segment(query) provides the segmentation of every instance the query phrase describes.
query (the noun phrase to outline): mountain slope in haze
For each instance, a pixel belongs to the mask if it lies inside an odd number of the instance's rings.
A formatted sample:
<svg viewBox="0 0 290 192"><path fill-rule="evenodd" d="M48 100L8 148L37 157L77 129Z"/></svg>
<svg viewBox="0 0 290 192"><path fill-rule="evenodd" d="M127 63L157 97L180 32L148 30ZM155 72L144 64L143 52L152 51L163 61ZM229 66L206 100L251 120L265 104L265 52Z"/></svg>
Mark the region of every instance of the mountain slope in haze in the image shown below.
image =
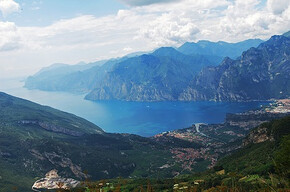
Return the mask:
<svg viewBox="0 0 290 192"><path fill-rule="evenodd" d="M213 42L202 40L204 41L199 41L196 43L192 43L188 42L184 44L176 50L188 55L196 54L203 55L214 56L222 58L227 57L234 59L241 55L243 51L244 51L252 47L256 47L263 42L262 40L258 39L250 39L241 42L235 43L229 43L221 41L217 42Z"/></svg>
<svg viewBox="0 0 290 192"><path fill-rule="evenodd" d="M103 78L104 74L111 68L113 64L120 60L116 59L113 59L106 61L98 61L93 63L78 65L71 65L61 64L53 65L49 67L43 69L34 75L27 78L25 82L25 87L29 89L37 89L47 91L61 91L77 93L85 93L91 90L98 81Z"/></svg>
<svg viewBox="0 0 290 192"><path fill-rule="evenodd" d="M121 58L112 59L106 60L102 60L91 63L85 63L83 62L75 65L61 64L54 64L48 67L43 68L38 72L32 76L28 77L25 82L25 87L29 89L37 89L45 91L57 91L77 93L87 93L93 89L104 77L107 72L111 70L112 66L117 63L132 57L135 57L146 53L144 52L135 52L137 53L132 53Z"/></svg>
<svg viewBox="0 0 290 192"><path fill-rule="evenodd" d="M115 99L119 100L142 101L151 101L174 100L178 99L178 95L182 90L190 79L204 67L214 65L214 63L210 62L205 56L197 55L190 56L182 54L173 48L167 47L159 48L151 54L131 58L116 64L111 71L107 73L103 80L101 81L100 86L96 86L94 90L86 96L86 99L93 100L108 100Z"/></svg>
<svg viewBox="0 0 290 192"><path fill-rule="evenodd" d="M289 31L285 33L284 32L283 36L290 38L290 31Z"/></svg>
<svg viewBox="0 0 290 192"><path fill-rule="evenodd" d="M242 54L242 56L235 60L226 57L223 62L217 67L211 67L203 69L193 80L190 85L179 97L180 100L205 100L228 101L268 100L274 98L288 98L290 94L290 39L285 36L273 36L267 41L261 44L256 48L252 48Z"/></svg>

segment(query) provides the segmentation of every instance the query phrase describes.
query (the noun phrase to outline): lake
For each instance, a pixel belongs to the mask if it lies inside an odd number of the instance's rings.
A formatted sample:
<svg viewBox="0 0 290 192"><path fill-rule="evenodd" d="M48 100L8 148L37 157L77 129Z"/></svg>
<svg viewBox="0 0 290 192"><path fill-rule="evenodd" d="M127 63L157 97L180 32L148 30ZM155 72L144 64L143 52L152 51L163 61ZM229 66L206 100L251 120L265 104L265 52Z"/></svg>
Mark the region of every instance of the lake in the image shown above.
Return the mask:
<svg viewBox="0 0 290 192"><path fill-rule="evenodd" d="M84 95L79 95L60 92L47 92L36 90L30 90L23 88L23 83L19 79L13 80L0 80L0 91L44 105L50 106L57 109L75 114L92 122L99 126L107 132L116 133L131 133L145 136L149 136L166 131L189 127L194 123L220 123L224 121L227 113L238 113L257 108L268 103L268 102L190 102L169 101L167 102L136 102L114 101L98 101L96 102L84 100Z"/></svg>

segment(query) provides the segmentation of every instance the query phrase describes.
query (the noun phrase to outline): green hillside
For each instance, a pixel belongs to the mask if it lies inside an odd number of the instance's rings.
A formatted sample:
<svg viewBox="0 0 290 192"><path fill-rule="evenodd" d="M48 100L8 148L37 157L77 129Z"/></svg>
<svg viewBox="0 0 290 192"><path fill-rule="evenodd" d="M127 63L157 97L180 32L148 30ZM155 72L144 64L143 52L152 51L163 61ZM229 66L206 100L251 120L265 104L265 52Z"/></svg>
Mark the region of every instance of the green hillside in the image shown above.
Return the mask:
<svg viewBox="0 0 290 192"><path fill-rule="evenodd" d="M281 119L265 123L254 129L250 133L244 141L245 146L220 160L214 168L203 173L191 175L182 175L174 178L162 179L125 179L103 180L95 182L85 182L84 184L89 186L86 191L89 192L96 190L108 191L120 191L124 192L137 191L173 191L171 192L204 191L208 192L231 191L245 192L252 191L289 191L290 161L289 155L290 153L290 129L290 115ZM109 183L103 187L102 183ZM261 143L256 143L258 141Z"/></svg>
<svg viewBox="0 0 290 192"><path fill-rule="evenodd" d="M15 189L22 192L30 191L31 187L37 178L41 177L50 170L57 169L61 175L82 180L88 177L94 180L104 178L114 178L119 176L126 177L145 177L157 174L157 168L165 164L173 161L169 151L165 150L166 146L161 145L149 138L144 138L139 136L124 134L109 134L105 133L97 126L83 119L71 114L63 112L2 93L0 95L0 192L6 192ZM164 171L159 175L164 177L170 175L172 170L180 168L177 164L175 167Z"/></svg>
<svg viewBox="0 0 290 192"><path fill-rule="evenodd" d="M36 180L44 176L48 171L55 169L59 170L59 175L80 180L94 180L105 179L112 183L116 186L120 180L113 178L132 178L121 180L128 183L122 186L125 191L130 191L140 185L147 186L149 180L157 191L165 189L173 189L174 183L193 184L195 179L210 180L211 184L208 183L200 187L205 188L212 186L220 185L223 180L229 178L229 175L217 176L213 170L203 174L193 175L191 174L206 170L216 158L233 150L241 142L219 141L220 134L227 135L224 131L231 128L228 123L204 126L200 129L217 129L216 133L206 137L196 132L195 127L164 133L151 138L145 138L140 136L128 134L109 134L104 132L97 126L83 119L70 114L5 94L1 92L0 99L0 192L14 191L29 192L31 187ZM282 170L288 170L289 162L285 161L285 155L289 151L288 147L289 140L282 139L285 135L289 135L288 129L289 125L289 117L284 119L265 124L261 127L266 127L268 140L258 144L251 144L251 137L257 133L253 130L244 142L248 144L242 149L231 156L226 157L220 161L219 166L225 168L226 172L234 172L243 175L258 175L266 178L269 171L279 175ZM237 115L228 117L229 121L236 124L232 130L244 129L238 125L244 125L248 117L252 117L248 122L251 126L262 121L279 117L281 114L273 114L262 116L257 114L255 122L253 114L247 115L243 114L241 118ZM277 162L276 167L271 158ZM236 160L241 161L238 167ZM254 155L260 154L259 159ZM244 122L238 122L242 118Z"/></svg>
<svg viewBox="0 0 290 192"><path fill-rule="evenodd" d="M275 120L268 123L264 123L252 131L244 141L244 147L233 154L223 159L218 163L221 165L228 171L233 171L238 172L244 174L251 174L268 175L268 173L280 173L286 171L289 177L290 163L289 155L290 153L289 148L290 134L290 116L288 116L279 120ZM257 143L258 139L260 143Z"/></svg>

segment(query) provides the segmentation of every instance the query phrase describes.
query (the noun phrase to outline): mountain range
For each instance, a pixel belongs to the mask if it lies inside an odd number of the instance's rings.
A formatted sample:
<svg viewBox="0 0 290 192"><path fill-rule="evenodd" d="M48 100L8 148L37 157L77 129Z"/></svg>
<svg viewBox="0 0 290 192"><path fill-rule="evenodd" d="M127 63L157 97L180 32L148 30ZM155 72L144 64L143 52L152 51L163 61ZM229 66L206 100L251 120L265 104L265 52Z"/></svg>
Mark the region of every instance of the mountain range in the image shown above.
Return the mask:
<svg viewBox="0 0 290 192"><path fill-rule="evenodd" d="M188 86L189 82L204 68L210 66L217 66L222 60L224 56L228 56L235 58L248 48L257 46L263 41L258 39L254 39L236 43L200 41L196 43L187 43L176 49L169 47L163 47L156 50L152 53L146 54L128 56L118 59L113 59L106 62L102 65L97 65L90 67L86 65L82 65L83 68L64 66L57 68L53 68L49 70L41 71L33 76L29 77L26 81L25 86L30 89L38 89L48 91L65 91L77 93L88 93L85 99L94 100L108 100L115 99L119 100L146 101L179 100L180 95Z"/></svg>
<svg viewBox="0 0 290 192"><path fill-rule="evenodd" d="M215 42L206 41L206 40L199 41L196 43L187 42L177 49L179 51L185 54L190 55L198 54L201 55L213 55L218 56L223 58L225 57L229 57L233 59L235 59L241 55L244 51L252 47L257 47L260 43L264 42L262 40L258 39L251 39L247 40L235 43L228 43L223 41Z"/></svg>
<svg viewBox="0 0 290 192"><path fill-rule="evenodd" d="M205 66L215 65L210 58L200 55L191 56L182 54L173 48L167 47L162 48L158 49L151 54L147 54L125 60L114 65L111 71L109 71L99 85L94 88L86 97L86 99L95 100L101 99L102 100L118 99L122 100L145 101L175 100L179 93L185 88L184 85Z"/></svg>
<svg viewBox="0 0 290 192"><path fill-rule="evenodd" d="M204 100L227 101L239 101L260 100L264 100L284 98L288 98L290 95L290 40L287 36L273 36L267 41L261 44L256 48L251 48L243 53L240 57L235 60L226 57L219 66L205 68L192 80L190 84L179 97L180 100Z"/></svg>

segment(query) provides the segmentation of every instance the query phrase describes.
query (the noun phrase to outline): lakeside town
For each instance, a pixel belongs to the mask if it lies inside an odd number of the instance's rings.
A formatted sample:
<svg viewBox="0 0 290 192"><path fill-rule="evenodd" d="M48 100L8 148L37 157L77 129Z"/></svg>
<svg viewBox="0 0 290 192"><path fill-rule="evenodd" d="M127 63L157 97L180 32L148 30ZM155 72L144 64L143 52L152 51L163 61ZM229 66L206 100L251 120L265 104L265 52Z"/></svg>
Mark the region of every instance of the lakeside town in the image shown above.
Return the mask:
<svg viewBox="0 0 290 192"><path fill-rule="evenodd" d="M207 124L197 123L188 128L165 132L154 136L153 139L158 141L165 140L172 143L176 142L175 139L182 140L193 144L186 147L172 147L170 150L172 157L176 163L180 163L184 171L197 171L202 166L209 168L214 167L219 157L220 157L229 152L237 149L241 147L243 138L247 135L250 130L264 122L266 122L271 119L279 118L285 116L290 113L290 99L284 99L280 100L277 100L266 106L263 106L259 109L236 114L228 114L224 123L218 124ZM165 165L161 167L161 169L170 167L170 165ZM178 176L180 173L176 173Z"/></svg>
<svg viewBox="0 0 290 192"><path fill-rule="evenodd" d="M282 100L278 100L273 103L269 103L271 104L263 110L265 110L265 112L272 113L290 113L290 99L280 99Z"/></svg>

